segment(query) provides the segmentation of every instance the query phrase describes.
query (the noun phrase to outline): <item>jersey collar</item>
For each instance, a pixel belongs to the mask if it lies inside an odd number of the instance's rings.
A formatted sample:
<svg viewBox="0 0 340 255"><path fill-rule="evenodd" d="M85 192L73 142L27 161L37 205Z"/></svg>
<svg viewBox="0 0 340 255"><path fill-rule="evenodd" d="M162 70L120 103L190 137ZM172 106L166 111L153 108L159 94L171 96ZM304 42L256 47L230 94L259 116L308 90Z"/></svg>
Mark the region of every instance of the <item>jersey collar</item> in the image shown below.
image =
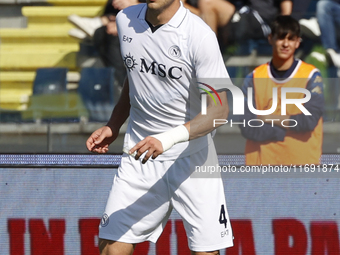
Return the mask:
<svg viewBox="0 0 340 255"><path fill-rule="evenodd" d="M187 9L185 8L184 7L182 2L180 0L180 6L176 13L175 14L170 20L167 24L173 27L179 27L182 22L184 19L187 13ZM144 5L138 16L138 19L146 22L145 19L146 12L147 8L147 4L144 4Z"/></svg>
<svg viewBox="0 0 340 255"><path fill-rule="evenodd" d="M272 62L268 63L267 68L269 76L274 82L279 83L285 83L292 79L294 77L298 70L302 62L301 60L295 60L292 66L287 71L287 72L284 77L283 77L279 79L276 76L275 78L275 73L272 72L271 67L271 63Z"/></svg>

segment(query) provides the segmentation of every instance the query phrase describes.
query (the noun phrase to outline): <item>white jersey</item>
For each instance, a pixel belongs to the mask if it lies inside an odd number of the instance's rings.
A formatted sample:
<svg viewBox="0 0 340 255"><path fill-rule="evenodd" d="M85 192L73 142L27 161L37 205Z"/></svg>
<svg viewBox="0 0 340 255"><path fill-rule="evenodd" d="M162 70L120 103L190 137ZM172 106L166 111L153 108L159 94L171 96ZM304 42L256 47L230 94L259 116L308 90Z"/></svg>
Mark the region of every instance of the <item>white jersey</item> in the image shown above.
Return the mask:
<svg viewBox="0 0 340 255"><path fill-rule="evenodd" d="M116 19L121 46L121 52L128 74L131 107L130 112L130 117L124 143L125 147L131 148L145 137L163 132L185 123L200 113L201 108L199 84L196 79L205 78L230 78L223 61L215 34L205 23L202 19L192 13L181 5L170 21L153 32L146 21L145 16L147 8L147 4L139 4L127 8L119 12ZM157 157L156 160L174 159L190 155L204 148L212 141L211 134L191 141L179 143Z"/></svg>

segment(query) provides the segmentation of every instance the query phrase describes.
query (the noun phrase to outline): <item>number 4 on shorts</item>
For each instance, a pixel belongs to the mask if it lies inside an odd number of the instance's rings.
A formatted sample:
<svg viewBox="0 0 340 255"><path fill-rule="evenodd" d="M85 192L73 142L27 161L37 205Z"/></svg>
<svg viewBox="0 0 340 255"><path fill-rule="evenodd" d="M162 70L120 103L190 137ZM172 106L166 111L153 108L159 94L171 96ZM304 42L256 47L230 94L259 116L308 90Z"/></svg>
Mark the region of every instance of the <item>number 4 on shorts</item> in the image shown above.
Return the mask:
<svg viewBox="0 0 340 255"><path fill-rule="evenodd" d="M228 223L225 213L224 205L222 203L221 208L219 219L220 224L224 224L225 228L227 228L227 221Z"/></svg>

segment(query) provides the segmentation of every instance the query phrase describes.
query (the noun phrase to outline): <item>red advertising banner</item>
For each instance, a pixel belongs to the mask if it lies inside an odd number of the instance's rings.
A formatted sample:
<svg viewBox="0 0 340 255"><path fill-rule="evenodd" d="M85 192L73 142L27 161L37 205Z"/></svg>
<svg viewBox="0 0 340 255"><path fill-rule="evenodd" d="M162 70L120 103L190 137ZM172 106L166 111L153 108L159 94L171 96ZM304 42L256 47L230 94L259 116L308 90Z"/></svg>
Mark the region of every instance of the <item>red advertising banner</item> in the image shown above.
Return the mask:
<svg viewBox="0 0 340 255"><path fill-rule="evenodd" d="M0 216L0 254L17 255L98 255L98 227L116 169L60 169L39 168L29 169L22 168L18 169L1 169L0 174ZM228 209L234 234L234 247L221 251L221 254L232 255L265 255L269 254L282 255L292 254L301 255L340 255L339 232L340 216L340 178L334 178L230 178L224 177ZM174 210L161 236L156 244L146 242L138 244L134 254L147 255L176 255L190 255L186 235L180 215Z"/></svg>

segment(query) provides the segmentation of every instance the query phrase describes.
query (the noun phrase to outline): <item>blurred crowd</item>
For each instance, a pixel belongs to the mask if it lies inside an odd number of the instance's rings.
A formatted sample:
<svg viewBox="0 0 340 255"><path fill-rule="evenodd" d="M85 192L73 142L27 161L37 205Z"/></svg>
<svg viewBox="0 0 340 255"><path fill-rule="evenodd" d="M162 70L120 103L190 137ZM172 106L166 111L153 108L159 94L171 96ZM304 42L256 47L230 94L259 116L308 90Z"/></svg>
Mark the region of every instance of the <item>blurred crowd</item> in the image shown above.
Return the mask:
<svg viewBox="0 0 340 255"><path fill-rule="evenodd" d="M309 19L300 19L300 24L304 30L307 37L322 41L321 42L323 47L326 51L326 56L329 64L333 65L338 68L340 68L340 49L339 45L340 39L340 0L320 0L317 2L315 15Z"/></svg>
<svg viewBox="0 0 340 255"><path fill-rule="evenodd" d="M311 0L182 0L184 6L194 13L202 18L211 28L216 33L220 46L222 52L231 45L239 45L250 40L261 40L266 41L271 30L270 25L277 15L290 15L299 21L302 33L302 37L307 43L302 45L305 56L311 50L309 46L308 41L321 43L325 51L325 55L328 65L340 68L340 49L339 45L340 37L340 0L320 0L317 2L316 9L311 17L305 19ZM92 18L73 15L68 17L69 21L77 27L70 30L69 35L81 39L90 38L94 46L98 52L102 61L105 66L112 66L117 70L115 79L122 85L126 74L126 71L121 58L115 20L116 14L121 10L131 5L135 5L146 0L108 0L101 16Z"/></svg>

